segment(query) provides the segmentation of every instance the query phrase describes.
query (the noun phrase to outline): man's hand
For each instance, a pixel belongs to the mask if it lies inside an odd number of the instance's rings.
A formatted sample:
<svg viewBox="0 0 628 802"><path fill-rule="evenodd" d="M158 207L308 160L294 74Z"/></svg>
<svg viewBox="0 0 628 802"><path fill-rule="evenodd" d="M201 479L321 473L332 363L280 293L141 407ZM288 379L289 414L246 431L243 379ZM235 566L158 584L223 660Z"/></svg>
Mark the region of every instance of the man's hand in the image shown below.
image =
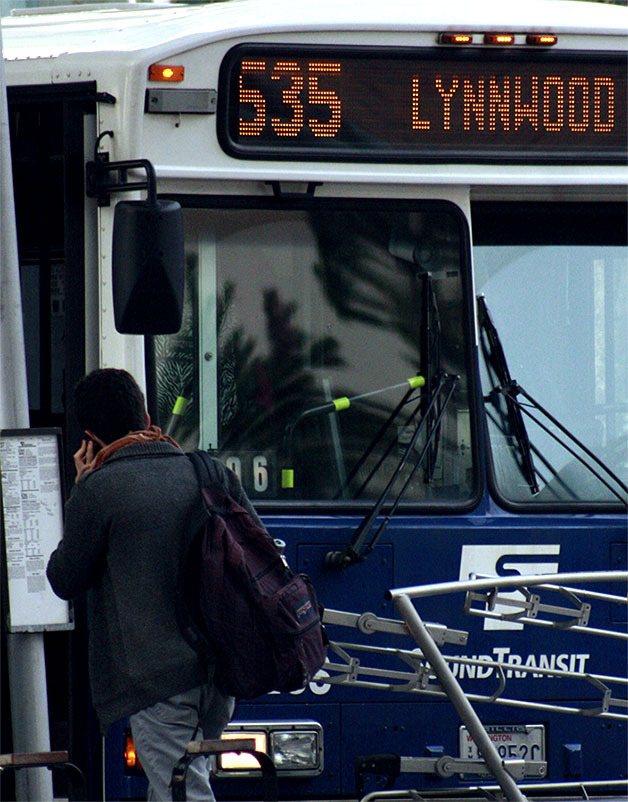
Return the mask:
<svg viewBox="0 0 628 802"><path fill-rule="evenodd" d="M94 443L90 440L83 440L79 449L75 452L73 456L76 472L75 482L79 481L83 475L87 474L93 470L94 452Z"/></svg>

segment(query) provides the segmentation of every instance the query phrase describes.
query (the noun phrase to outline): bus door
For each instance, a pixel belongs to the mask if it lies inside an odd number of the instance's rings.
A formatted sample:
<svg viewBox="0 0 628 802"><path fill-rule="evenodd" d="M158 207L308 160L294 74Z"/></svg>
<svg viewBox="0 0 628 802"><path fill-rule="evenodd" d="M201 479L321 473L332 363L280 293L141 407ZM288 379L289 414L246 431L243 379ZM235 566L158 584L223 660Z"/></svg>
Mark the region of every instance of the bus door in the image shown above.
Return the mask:
<svg viewBox="0 0 628 802"><path fill-rule="evenodd" d="M90 232L95 232L96 202L84 200L84 164L91 156L95 139L95 85L82 83L74 85L10 87L8 91L10 129L28 389L30 427L58 427L62 429L66 488L70 487L74 477L72 455L81 436L67 404L72 395L72 387L86 370L85 323L86 264L93 246ZM85 710L90 710L88 681L84 671L85 633L82 608L75 608L76 633L52 632L45 635L49 714L52 749L69 749L74 762L87 769L89 781L97 778L97 764L89 766L90 739L84 737ZM3 751L10 751L10 716L2 716ZM7 665L3 663L3 710L9 710ZM90 788L88 799L95 799L95 791Z"/></svg>

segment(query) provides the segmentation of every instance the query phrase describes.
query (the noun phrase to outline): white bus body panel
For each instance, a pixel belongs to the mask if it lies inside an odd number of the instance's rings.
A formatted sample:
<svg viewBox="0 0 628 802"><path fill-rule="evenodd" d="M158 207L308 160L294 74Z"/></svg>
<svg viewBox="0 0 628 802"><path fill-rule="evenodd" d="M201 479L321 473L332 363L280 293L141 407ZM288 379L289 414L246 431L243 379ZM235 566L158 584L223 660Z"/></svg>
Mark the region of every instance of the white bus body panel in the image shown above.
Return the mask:
<svg viewBox="0 0 628 802"><path fill-rule="evenodd" d="M280 182L291 190L306 182L322 182L317 195L448 199L458 204L469 218L469 199L518 197L526 186L526 198L624 198L628 169L622 165L454 164L413 164L240 160L224 153L216 136L216 114L147 114L144 110L145 94L148 83L148 66L165 61L186 67L184 83L168 85L169 89L218 89L219 68L226 53L240 42L251 42L402 47L436 47L438 34L445 31L530 33L551 31L560 37L554 50L626 51L628 27L628 8L565 0L532 0L523 4L494 1L470 4L466 2L418 3L414 0L354 0L311 2L307 0L236 0L199 7L132 5L120 8L43 13L37 9L3 20L7 84L17 86L95 82L97 91L115 97L115 104L100 102L97 107L96 136L110 130L114 137L104 137L100 146L114 160L147 158L155 165L159 192L179 193L271 195L267 181ZM111 259L112 207L98 209L99 292L88 294L88 314L97 317L99 342L100 365L123 365L137 375L143 375L143 339L119 336L114 328L111 298Z"/></svg>

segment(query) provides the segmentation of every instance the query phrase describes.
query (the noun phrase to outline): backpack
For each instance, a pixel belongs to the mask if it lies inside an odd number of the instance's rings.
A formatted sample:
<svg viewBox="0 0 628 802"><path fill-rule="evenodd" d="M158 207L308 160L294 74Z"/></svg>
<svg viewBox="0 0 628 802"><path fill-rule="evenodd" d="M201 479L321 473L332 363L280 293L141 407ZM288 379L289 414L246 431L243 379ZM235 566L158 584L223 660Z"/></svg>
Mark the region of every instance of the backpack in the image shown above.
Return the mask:
<svg viewBox="0 0 628 802"><path fill-rule="evenodd" d="M291 691L305 687L325 661L327 641L321 621L321 613L312 584L306 575L293 573L267 531L255 522L249 513L229 495L225 467L205 452L187 454L194 466L201 490L205 514L202 524L194 530L185 551L179 579L177 616L183 636L205 662L215 662L214 682L222 693L241 699L251 699L272 691Z"/></svg>

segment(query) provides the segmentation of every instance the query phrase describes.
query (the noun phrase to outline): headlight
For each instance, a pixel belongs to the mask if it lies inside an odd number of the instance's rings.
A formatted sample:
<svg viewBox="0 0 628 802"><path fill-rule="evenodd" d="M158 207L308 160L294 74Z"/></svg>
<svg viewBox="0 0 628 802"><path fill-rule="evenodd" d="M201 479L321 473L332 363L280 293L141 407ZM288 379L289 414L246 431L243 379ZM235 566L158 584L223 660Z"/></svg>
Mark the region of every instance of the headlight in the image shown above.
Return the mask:
<svg viewBox="0 0 628 802"><path fill-rule="evenodd" d="M304 769L313 770L317 769L320 761L318 742L318 733L314 731L300 731L284 732L278 731L271 733L271 755L277 771L295 769Z"/></svg>
<svg viewBox="0 0 628 802"><path fill-rule="evenodd" d="M253 738L256 742L256 750L265 752L273 760L278 777L285 776L312 776L320 774L323 770L323 733L321 725L314 721L266 721L252 722L231 722L222 735L222 739L245 738ZM226 753L217 757L215 774L220 777L240 777L254 775L259 772L257 761L249 754Z"/></svg>

